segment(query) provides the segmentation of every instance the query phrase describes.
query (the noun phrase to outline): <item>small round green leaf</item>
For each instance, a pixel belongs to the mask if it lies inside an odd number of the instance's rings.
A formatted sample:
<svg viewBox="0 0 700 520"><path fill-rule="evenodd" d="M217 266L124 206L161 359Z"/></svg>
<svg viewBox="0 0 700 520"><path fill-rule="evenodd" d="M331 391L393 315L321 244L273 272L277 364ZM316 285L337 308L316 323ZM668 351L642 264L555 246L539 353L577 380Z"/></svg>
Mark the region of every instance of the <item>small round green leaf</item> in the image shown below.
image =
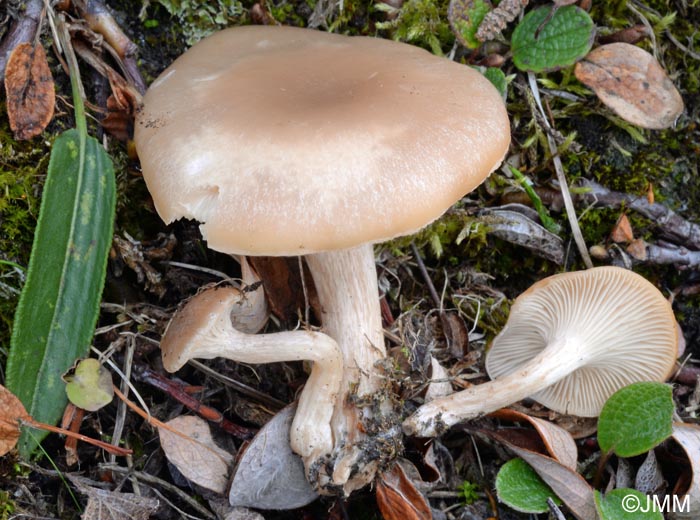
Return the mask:
<svg viewBox="0 0 700 520"><path fill-rule="evenodd" d="M671 387L662 383L650 382L641 382L630 385L619 390L608 399L601 412L598 424L598 442L604 454L612 452L621 457L631 457L647 452L672 434L672 420L674 409Z"/></svg>
<svg viewBox="0 0 700 520"><path fill-rule="evenodd" d="M73 372L62 376L66 384L66 391L68 398L75 406L90 411L96 411L110 403L112 401L114 394L111 376L110 372L100 365L98 360L92 358L88 358L77 363Z"/></svg>
<svg viewBox="0 0 700 520"><path fill-rule="evenodd" d="M499 500L515 510L526 513L541 513L549 511L546 499L551 498L558 504L562 503L548 485L544 483L534 470L523 459L517 458L509 461L501 467L496 478L495 485Z"/></svg>
<svg viewBox="0 0 700 520"><path fill-rule="evenodd" d="M555 70L572 65L588 53L591 48L595 32L593 21L585 11L573 5L557 9L553 12L551 7L542 7L529 12L518 25L512 34L512 51L514 64L521 70L536 72Z"/></svg>
<svg viewBox="0 0 700 520"><path fill-rule="evenodd" d="M620 488L609 492L603 496L599 491L595 490L595 498L596 508L601 519L604 520L663 520L663 514L656 510L653 500L645 494L633 489Z"/></svg>

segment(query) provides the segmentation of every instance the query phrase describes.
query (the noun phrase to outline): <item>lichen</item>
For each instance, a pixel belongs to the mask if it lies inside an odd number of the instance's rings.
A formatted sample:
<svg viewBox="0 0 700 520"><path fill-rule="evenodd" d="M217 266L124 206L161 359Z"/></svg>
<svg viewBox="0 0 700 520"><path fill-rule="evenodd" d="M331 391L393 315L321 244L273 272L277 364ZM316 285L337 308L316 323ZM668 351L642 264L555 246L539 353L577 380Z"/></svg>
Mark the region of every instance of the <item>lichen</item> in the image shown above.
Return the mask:
<svg viewBox="0 0 700 520"><path fill-rule="evenodd" d="M193 45L205 37L228 26L241 24L247 16L247 11L241 2L237 0L209 0L205 1L195 0L155 0L154 3L164 7L171 16L177 21L177 25L188 46ZM143 9L142 14L142 19L147 26L154 26L155 19L148 16L148 9Z"/></svg>

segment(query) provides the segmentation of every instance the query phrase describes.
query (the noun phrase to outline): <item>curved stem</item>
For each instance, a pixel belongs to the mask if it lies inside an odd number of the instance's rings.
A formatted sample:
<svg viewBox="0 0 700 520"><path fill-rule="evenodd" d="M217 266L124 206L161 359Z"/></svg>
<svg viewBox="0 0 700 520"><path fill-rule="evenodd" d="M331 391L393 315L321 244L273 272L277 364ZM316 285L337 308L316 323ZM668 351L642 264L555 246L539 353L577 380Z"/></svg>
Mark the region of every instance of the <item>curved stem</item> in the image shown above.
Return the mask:
<svg viewBox="0 0 700 520"><path fill-rule="evenodd" d="M310 376L301 394L290 434L292 448L305 459L307 464L331 452L334 446L331 422L341 383L343 370L343 360L339 347L333 339L323 333L307 331L292 331L258 335L244 333L234 328L230 313L238 299L238 292L234 290L226 296L221 297L222 303L212 307L208 311L207 326L198 331L191 343L197 345L191 357L202 359L224 358L243 363L263 363L311 360L313 364ZM180 329L175 326L175 333Z"/></svg>
<svg viewBox="0 0 700 520"><path fill-rule="evenodd" d="M552 342L536 356L521 368L507 375L486 383L469 388L423 405L403 423L404 432L408 435L423 437L438 436L454 424L492 412L528 397L552 385L587 363L587 357L581 348L581 342L575 338L567 338Z"/></svg>

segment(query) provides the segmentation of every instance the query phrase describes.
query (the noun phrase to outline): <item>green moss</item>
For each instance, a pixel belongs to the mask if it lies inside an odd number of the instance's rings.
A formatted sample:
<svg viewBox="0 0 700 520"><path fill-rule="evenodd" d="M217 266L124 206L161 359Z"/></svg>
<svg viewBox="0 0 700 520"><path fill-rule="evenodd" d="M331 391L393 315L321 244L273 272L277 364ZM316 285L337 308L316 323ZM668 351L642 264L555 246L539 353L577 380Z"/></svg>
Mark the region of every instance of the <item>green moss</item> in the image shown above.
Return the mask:
<svg viewBox="0 0 700 520"><path fill-rule="evenodd" d="M394 20L375 24L378 29L388 30L394 40L406 42L429 49L436 55L441 55L451 47L454 41L454 35L451 31L447 19L447 0L407 0L403 5L397 16Z"/></svg>
<svg viewBox="0 0 700 520"><path fill-rule="evenodd" d="M26 142L18 142L13 139L3 110L0 115L0 259L18 264L26 267L28 263L40 204L39 197L40 186L47 169L50 150L48 142L39 138ZM15 268L6 264L0 264L0 345L7 345L9 341L9 333L17 301L23 280Z"/></svg>
<svg viewBox="0 0 700 520"><path fill-rule="evenodd" d="M8 492L4 491L0 491L0 520L8 520L12 515L15 511L15 505Z"/></svg>

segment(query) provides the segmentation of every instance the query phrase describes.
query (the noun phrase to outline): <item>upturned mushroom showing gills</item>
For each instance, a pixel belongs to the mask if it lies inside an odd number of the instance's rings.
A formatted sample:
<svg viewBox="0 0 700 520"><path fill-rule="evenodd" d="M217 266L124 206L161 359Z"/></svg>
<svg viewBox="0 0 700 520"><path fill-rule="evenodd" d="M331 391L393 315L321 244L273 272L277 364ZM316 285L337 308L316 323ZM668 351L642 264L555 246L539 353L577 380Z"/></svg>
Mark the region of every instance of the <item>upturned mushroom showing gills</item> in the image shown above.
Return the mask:
<svg viewBox="0 0 700 520"><path fill-rule="evenodd" d="M303 432L320 428L320 424L296 420L290 436L293 449L303 455L309 480L323 492L349 493L371 481L382 460L367 454L376 450L376 442L365 426L374 413L388 412L388 403L365 407L368 395L381 400L382 376L376 365L385 357L376 272L372 244L420 230L481 183L502 161L510 141L509 124L503 101L489 82L474 70L408 45L368 37L348 37L289 27L242 27L225 30L200 42L173 63L149 88L136 124L135 141L146 182L161 217L168 223L180 218L197 219L210 248L236 255L304 255L319 295L323 333L336 342L343 356L342 378L326 441ZM305 445L305 439L315 439L316 446Z"/></svg>
<svg viewBox="0 0 700 520"><path fill-rule="evenodd" d="M507 324L493 342L486 360L487 371L493 381L467 389L423 405L402 424L406 434L428 437L438 435L456 423L477 417L529 397L558 412L587 417L597 417L607 398L620 388L639 381L663 381L671 375L677 355L678 341L676 321L670 304L650 282L633 272L617 267L599 267L584 271L559 274L538 282L518 297L511 308Z"/></svg>

